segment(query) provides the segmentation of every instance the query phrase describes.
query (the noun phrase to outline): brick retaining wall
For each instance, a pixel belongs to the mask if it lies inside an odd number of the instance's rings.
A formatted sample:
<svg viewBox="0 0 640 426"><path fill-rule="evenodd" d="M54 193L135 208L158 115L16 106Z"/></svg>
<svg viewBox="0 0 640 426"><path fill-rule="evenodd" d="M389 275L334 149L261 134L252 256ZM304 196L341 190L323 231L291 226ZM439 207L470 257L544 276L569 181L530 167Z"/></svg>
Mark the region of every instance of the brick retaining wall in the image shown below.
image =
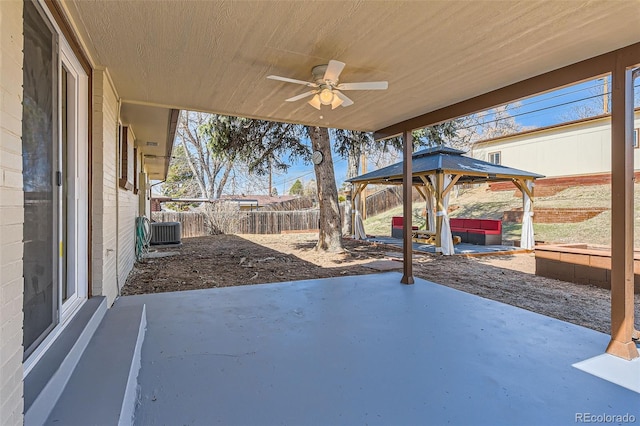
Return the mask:
<svg viewBox="0 0 640 426"><path fill-rule="evenodd" d="M610 210L607 208L534 208L534 223L576 223L585 221L592 218L605 211ZM503 212L502 222L522 223L522 208Z"/></svg>

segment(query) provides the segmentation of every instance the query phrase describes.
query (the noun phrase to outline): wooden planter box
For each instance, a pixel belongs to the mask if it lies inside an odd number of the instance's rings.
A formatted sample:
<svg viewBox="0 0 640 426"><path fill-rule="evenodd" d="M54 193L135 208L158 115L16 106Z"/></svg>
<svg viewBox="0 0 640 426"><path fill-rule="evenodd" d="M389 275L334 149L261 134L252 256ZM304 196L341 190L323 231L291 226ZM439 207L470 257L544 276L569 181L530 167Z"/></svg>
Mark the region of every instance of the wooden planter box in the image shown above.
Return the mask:
<svg viewBox="0 0 640 426"><path fill-rule="evenodd" d="M588 284L607 289L611 289L611 260L610 247L582 244L560 244L556 245L544 245L535 247L536 275L547 277L580 284ZM640 293L640 252L635 251L634 256L634 293Z"/></svg>

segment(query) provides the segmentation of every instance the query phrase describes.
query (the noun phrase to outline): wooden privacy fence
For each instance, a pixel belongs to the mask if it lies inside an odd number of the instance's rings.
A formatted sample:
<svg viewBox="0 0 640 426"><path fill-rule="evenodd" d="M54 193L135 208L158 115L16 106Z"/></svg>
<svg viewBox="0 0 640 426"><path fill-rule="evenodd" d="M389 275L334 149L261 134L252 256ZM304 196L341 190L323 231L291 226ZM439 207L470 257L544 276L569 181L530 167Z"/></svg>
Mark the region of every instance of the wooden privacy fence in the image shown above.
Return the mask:
<svg viewBox="0 0 640 426"><path fill-rule="evenodd" d="M369 217L382 213L402 204L402 186L390 186L376 192L366 197L366 216ZM415 188L413 188L413 201L423 200Z"/></svg>
<svg viewBox="0 0 640 426"><path fill-rule="evenodd" d="M319 210L313 209L314 210L290 211L263 211L251 212L240 220L237 233L254 234L278 234L284 231L292 231L318 229L319 221Z"/></svg>
<svg viewBox="0 0 640 426"><path fill-rule="evenodd" d="M315 209L310 210L288 211L262 211L244 212L240 211L228 212L212 212L207 214L200 212L152 212L152 219L157 222L180 222L182 226L182 237L204 236L213 233L238 234L278 234L284 231L318 230L319 220L319 210Z"/></svg>
<svg viewBox="0 0 640 426"><path fill-rule="evenodd" d="M189 237L204 236L209 234L205 216L203 213L195 212L152 212L152 220L156 222L180 222L182 229L181 237Z"/></svg>

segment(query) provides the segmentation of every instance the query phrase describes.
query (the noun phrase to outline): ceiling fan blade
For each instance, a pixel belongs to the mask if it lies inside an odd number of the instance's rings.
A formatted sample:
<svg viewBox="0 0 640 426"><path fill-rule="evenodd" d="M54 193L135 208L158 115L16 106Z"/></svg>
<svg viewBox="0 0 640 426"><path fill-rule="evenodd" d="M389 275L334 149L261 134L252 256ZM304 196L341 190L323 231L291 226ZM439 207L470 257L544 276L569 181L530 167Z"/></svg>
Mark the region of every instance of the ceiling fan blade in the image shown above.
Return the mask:
<svg viewBox="0 0 640 426"><path fill-rule="evenodd" d="M306 92L302 94L286 99L285 101L290 102L298 101L299 100L317 93L319 91L315 90L311 90L313 91Z"/></svg>
<svg viewBox="0 0 640 426"><path fill-rule="evenodd" d="M386 90L388 87L388 81L378 81L376 82L369 82L349 83L345 83L339 84L336 88L340 90Z"/></svg>
<svg viewBox="0 0 640 426"><path fill-rule="evenodd" d="M344 68L346 64L342 62L334 60L330 60L329 62L323 78L325 80L329 80L333 82L337 82L340 74Z"/></svg>
<svg viewBox="0 0 640 426"><path fill-rule="evenodd" d="M354 102L348 97L342 93L337 90L334 90L333 93L342 101L341 105L344 107L346 107L352 105L353 105Z"/></svg>
<svg viewBox="0 0 640 426"><path fill-rule="evenodd" d="M275 80L292 83L304 85L310 87L318 87L318 85L312 82L305 81L294 79L279 76L271 75L270 75L266 77L269 79Z"/></svg>
<svg viewBox="0 0 640 426"><path fill-rule="evenodd" d="M321 102L318 94L316 94L308 103L315 108L319 110L321 109Z"/></svg>

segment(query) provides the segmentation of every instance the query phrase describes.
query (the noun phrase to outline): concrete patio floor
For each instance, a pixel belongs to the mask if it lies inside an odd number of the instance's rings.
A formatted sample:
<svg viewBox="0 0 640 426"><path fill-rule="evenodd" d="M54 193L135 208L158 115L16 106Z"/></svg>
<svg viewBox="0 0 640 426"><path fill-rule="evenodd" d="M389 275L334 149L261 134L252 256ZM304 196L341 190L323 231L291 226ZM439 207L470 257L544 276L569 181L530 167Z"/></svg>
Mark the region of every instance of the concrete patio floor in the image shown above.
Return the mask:
<svg viewBox="0 0 640 426"><path fill-rule="evenodd" d="M577 369L571 365L602 354L609 338L605 334L421 280L410 286L399 284L401 274L391 273L125 297L118 299L115 308L146 305L147 329L142 349L142 363L138 378L140 394L134 422L139 425L376 425L423 425L427 424L482 425L545 425L576 424L576 415L632 415L640 422L640 394Z"/></svg>

